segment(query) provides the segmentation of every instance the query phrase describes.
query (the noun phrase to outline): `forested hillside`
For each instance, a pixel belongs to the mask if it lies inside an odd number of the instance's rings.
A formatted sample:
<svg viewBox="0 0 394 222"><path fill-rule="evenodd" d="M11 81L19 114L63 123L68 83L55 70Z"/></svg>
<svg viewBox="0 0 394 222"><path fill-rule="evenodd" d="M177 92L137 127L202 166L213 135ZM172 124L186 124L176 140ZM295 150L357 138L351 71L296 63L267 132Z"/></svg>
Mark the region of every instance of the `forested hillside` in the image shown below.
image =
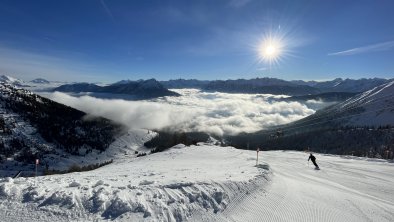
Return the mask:
<svg viewBox="0 0 394 222"><path fill-rule="evenodd" d="M79 155L89 153L94 149L103 151L115 140L115 136L122 132L123 127L105 118L89 116L83 112L55 102L32 93L30 91L15 88L6 84L0 84L0 89L1 93L0 100L0 154L4 157L13 157L20 161L30 161L34 157L54 152L55 149L59 149L71 154Z"/></svg>

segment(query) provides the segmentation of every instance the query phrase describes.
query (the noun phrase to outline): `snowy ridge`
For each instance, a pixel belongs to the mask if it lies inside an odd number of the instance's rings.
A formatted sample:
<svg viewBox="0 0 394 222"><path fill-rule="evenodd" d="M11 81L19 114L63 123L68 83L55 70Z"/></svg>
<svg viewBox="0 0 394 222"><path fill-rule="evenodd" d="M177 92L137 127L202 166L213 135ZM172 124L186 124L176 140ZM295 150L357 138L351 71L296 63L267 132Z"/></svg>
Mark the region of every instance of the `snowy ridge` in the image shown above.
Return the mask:
<svg viewBox="0 0 394 222"><path fill-rule="evenodd" d="M314 114L298 121L297 124L305 124L305 122L312 124L315 122L319 123L319 121L328 122L326 123L332 122L344 126L373 126L377 127L381 126L394 125L394 81L392 81L356 95L342 102L318 111Z"/></svg>
<svg viewBox="0 0 394 222"><path fill-rule="evenodd" d="M341 104L341 108L345 108L358 105L365 105L372 101L384 99L391 99L391 97L394 97L394 81L390 82L374 88L349 99L343 103Z"/></svg>
<svg viewBox="0 0 394 222"><path fill-rule="evenodd" d="M239 150L229 147L220 147L204 145L187 147L179 145L167 151L137 158L127 157L117 159L111 164L90 172L38 177L36 185L34 178L2 179L0 183L0 214L7 216L2 219L6 221L23 221L28 220L47 221L51 220L62 221L76 220L81 221L89 221L97 219L113 219L129 221L183 221L197 216L202 212L207 212L217 213L224 210L232 200L252 186L263 186L270 177L270 172L265 164L255 167L255 152ZM17 210L14 206L20 206Z"/></svg>
<svg viewBox="0 0 394 222"><path fill-rule="evenodd" d="M1 75L0 78L0 82L1 82L12 85L19 86L26 84L23 82L25 81L15 78L5 75Z"/></svg>
<svg viewBox="0 0 394 222"><path fill-rule="evenodd" d="M374 88L349 99L342 103L341 103L333 107L338 107L339 111L359 108L363 110L360 115L349 117L349 125L362 125L377 126L394 125L394 108L393 104L394 100L394 81L390 82Z"/></svg>

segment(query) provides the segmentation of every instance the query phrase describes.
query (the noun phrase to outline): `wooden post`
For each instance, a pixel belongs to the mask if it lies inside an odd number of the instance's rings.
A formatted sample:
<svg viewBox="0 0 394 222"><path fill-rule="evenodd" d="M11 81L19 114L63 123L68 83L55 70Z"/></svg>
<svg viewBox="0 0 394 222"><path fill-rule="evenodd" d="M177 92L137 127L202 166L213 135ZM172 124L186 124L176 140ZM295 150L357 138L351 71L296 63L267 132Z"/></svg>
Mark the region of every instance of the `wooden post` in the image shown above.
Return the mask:
<svg viewBox="0 0 394 222"><path fill-rule="evenodd" d="M258 147L256 151L257 151L256 165L257 167L258 163L258 158L259 154L258 156L259 152L259 148Z"/></svg>
<svg viewBox="0 0 394 222"><path fill-rule="evenodd" d="M37 168L39 163L39 159L36 159L35 166L35 185L37 185Z"/></svg>

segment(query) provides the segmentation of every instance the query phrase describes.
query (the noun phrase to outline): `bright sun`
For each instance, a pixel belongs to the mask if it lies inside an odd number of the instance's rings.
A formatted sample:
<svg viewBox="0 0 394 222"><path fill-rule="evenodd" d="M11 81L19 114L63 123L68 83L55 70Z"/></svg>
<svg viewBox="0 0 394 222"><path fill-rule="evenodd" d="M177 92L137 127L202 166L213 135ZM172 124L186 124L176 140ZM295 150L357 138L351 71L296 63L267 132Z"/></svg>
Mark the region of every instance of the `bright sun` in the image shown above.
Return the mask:
<svg viewBox="0 0 394 222"><path fill-rule="evenodd" d="M264 55L270 56L274 56L276 54L277 50L275 46L273 45L268 45L265 49L264 53L266 54Z"/></svg>
<svg viewBox="0 0 394 222"><path fill-rule="evenodd" d="M280 43L276 40L272 39L268 39L264 41L263 41L260 46L259 49L259 54L260 58L269 62L273 62L273 61L277 60L280 55L281 51L281 47Z"/></svg>
<svg viewBox="0 0 394 222"><path fill-rule="evenodd" d="M262 40L257 47L258 57L259 57L259 61L268 63L269 64L275 64L279 63L280 60L284 53L284 48L283 39L279 37L270 35L268 36L267 36L263 39Z"/></svg>

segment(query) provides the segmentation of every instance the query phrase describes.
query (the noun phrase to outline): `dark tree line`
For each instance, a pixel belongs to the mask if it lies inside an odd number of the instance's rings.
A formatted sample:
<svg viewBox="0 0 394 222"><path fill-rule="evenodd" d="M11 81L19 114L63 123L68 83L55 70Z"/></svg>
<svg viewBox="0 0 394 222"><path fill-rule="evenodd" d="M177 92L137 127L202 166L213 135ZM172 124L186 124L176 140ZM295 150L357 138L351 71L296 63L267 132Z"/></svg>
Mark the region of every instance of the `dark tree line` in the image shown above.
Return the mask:
<svg viewBox="0 0 394 222"><path fill-rule="evenodd" d="M180 133L164 132L159 132L157 136L152 139L143 145L149 148L153 148L150 153L160 152L165 150L178 144L183 144L187 146L194 145L198 143L199 142L205 142L209 139L209 135L205 133L187 132Z"/></svg>
<svg viewBox="0 0 394 222"><path fill-rule="evenodd" d="M116 135L124 130L120 124L116 124L105 118L97 117L86 118L86 113L58 103L37 95L33 94L26 90L20 89L16 89L12 87L6 87L0 98L0 103L6 110L10 110L18 115L37 129L37 131L45 141L53 143L58 147L71 154L79 154L80 147L87 147L89 152L93 149L104 151L115 139ZM22 162L27 158L31 158L37 154L32 154L27 144L19 139L13 139L8 143L13 150L12 152L16 150L20 151L19 157ZM4 148L3 141L0 141L1 154L6 155L11 155ZM4 120L0 118L0 130L6 128Z"/></svg>

